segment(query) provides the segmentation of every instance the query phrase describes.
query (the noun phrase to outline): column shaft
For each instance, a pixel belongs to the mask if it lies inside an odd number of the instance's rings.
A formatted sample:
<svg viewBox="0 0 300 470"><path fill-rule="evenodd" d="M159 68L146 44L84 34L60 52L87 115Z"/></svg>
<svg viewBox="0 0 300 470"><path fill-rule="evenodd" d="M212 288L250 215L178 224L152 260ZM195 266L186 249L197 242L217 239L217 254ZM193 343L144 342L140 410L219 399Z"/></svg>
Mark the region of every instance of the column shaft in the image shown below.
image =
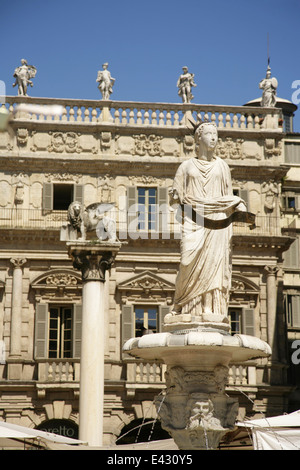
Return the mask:
<svg viewBox="0 0 300 470"><path fill-rule="evenodd" d="M82 301L83 299L82 320L82 334L81 357L80 384L80 395L79 408L80 412L79 425L79 439L86 441L92 446L102 446L103 424L104 379L104 283L100 281L90 281L83 284Z"/></svg>
<svg viewBox="0 0 300 470"><path fill-rule="evenodd" d="M21 356L22 315L22 301L23 285L22 266L25 262L25 260L10 260L14 266L12 284L12 296L11 319L10 346L10 357L17 357Z"/></svg>

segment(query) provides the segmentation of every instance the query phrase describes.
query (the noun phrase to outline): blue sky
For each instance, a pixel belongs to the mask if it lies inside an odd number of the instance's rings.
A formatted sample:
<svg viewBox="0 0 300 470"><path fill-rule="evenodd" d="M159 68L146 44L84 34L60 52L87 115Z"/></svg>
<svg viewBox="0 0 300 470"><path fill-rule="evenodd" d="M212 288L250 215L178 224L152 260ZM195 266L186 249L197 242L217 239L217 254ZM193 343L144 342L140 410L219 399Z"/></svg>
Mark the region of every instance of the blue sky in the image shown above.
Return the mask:
<svg viewBox="0 0 300 470"><path fill-rule="evenodd" d="M268 34L272 74L279 81L278 96L291 100L293 92L292 83L300 78L300 62L299 58L300 40L300 0L216 0L212 1L192 0L185 2L177 0L84 0L0 0L1 36L2 40L0 70L0 79L5 82L7 95L15 95L18 91L12 87L14 70L23 58L37 67L37 74L34 80L34 87L29 89L29 96L92 99L101 99L96 82L97 71L101 69L104 62L108 62L110 72L116 80L111 99L123 101L181 102L177 94L176 82L185 64L195 75L194 103L207 104L241 105L262 95L257 85L266 73ZM300 132L300 109L295 117L295 131Z"/></svg>

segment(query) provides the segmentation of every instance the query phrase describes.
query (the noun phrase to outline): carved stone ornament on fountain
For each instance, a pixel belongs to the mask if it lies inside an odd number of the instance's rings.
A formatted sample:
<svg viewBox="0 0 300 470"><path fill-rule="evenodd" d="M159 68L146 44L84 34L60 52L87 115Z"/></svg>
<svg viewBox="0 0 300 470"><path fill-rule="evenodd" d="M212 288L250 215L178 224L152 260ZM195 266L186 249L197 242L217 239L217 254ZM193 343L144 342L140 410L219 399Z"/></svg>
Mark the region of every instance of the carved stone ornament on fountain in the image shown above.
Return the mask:
<svg viewBox="0 0 300 470"><path fill-rule="evenodd" d="M190 210L184 213L181 246L181 260L175 286L174 306L171 313L165 316L162 332L129 339L123 347L125 352L135 357L148 361L159 360L166 364L166 389L164 395L159 395L156 399L157 412L163 428L167 430L180 449L216 449L224 435L234 428L239 406L238 401L228 396L225 392L228 376L228 371L231 364L240 364L251 359L267 357L271 355L271 348L267 343L255 337L241 334L231 335L228 314L228 304L232 273L231 254L232 222L236 220L253 225L255 216L247 212L244 200L232 195L230 171L225 161L213 155L218 138L216 127L211 123L202 123L195 127L195 138L198 150L198 158L191 158L180 165L175 176L172 195L181 206L195 206L202 214L201 222L192 216Z"/></svg>

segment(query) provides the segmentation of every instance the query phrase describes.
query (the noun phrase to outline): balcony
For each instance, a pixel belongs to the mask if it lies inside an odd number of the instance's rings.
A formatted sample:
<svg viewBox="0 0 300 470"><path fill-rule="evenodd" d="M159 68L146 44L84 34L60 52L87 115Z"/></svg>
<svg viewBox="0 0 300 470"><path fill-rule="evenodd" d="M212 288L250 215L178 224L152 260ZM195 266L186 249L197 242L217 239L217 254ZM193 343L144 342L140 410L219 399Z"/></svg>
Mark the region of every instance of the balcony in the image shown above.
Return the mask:
<svg viewBox="0 0 300 470"><path fill-rule="evenodd" d="M0 229L47 230L55 230L59 231L62 225L67 223L67 211L44 211L40 209L4 208L0 209ZM176 214L171 210L165 214L164 225L163 229L153 230L137 230L135 225L131 230L127 223L127 212L114 209L106 214L116 221L117 233L121 241L129 238L138 239L181 239L181 225L176 219ZM281 223L279 217L263 216L256 216L256 226L253 230L247 224L236 222L233 225L233 235L268 236L281 236Z"/></svg>
<svg viewBox="0 0 300 470"><path fill-rule="evenodd" d="M119 126L175 128L186 122L185 117L193 117L196 121L198 115L202 119L209 119L216 124L219 129L259 131L263 128L275 130L282 132L280 125L281 115L281 110L277 108L264 108L237 106L230 106L171 103L153 103L122 101L85 100L78 99L40 98L26 97L26 104L47 105L60 105L63 110L61 115L53 116L21 111L14 114L14 119L24 121L66 123L81 125L107 124ZM24 102L24 98L16 96L7 96L5 106L11 113L16 109L16 105Z"/></svg>
<svg viewBox="0 0 300 470"><path fill-rule="evenodd" d="M154 388L165 388L165 379L166 365L158 362L150 362L137 361L133 362L127 362L126 367L127 372L126 387L127 390ZM50 384L60 384L65 383L72 384L79 383L80 379L80 360L71 359L38 360L38 382ZM248 366L236 364L229 367L228 387L256 385L256 369L254 365Z"/></svg>

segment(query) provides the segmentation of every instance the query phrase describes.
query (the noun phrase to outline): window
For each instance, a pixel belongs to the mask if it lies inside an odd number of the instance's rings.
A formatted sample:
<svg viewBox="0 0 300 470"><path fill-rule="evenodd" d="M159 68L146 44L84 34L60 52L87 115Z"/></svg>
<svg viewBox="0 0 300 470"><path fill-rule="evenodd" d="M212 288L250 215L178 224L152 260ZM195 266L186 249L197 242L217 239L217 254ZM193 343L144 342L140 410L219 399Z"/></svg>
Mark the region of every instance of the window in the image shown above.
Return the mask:
<svg viewBox="0 0 300 470"><path fill-rule="evenodd" d="M50 307L49 312L49 328L48 351L48 358L68 358L72 357L72 307Z"/></svg>
<svg viewBox="0 0 300 470"><path fill-rule="evenodd" d="M50 305L49 304L37 304L35 322L35 358L61 359L64 358L79 358L81 345L81 305L77 304L71 305Z"/></svg>
<svg viewBox="0 0 300 470"><path fill-rule="evenodd" d="M163 331L162 327L165 315L168 314L170 309L168 305L161 305L157 306L149 305L127 305L127 304L122 307L122 345L131 338L142 336L146 331L144 330L152 330L154 333Z"/></svg>
<svg viewBox="0 0 300 470"><path fill-rule="evenodd" d="M71 203L74 201L83 202L83 185L75 184L48 183L47 183L43 184L43 210L49 210L66 211Z"/></svg>
<svg viewBox="0 0 300 470"><path fill-rule="evenodd" d="M54 184L53 187L53 210L67 210L69 206L74 199L73 198L74 186L70 184Z"/></svg>
<svg viewBox="0 0 300 470"><path fill-rule="evenodd" d="M142 336L145 332L150 330L151 332L156 333L157 331L157 307L148 306L142 307L144 306L136 306L134 310L135 316L135 337Z"/></svg>
<svg viewBox="0 0 300 470"><path fill-rule="evenodd" d="M168 189L165 187L137 187L131 186L127 188L127 223L128 235L133 238L146 238L148 233L151 232L151 237L156 238L158 233L168 233L169 209Z"/></svg>
<svg viewBox="0 0 300 470"><path fill-rule="evenodd" d="M298 195L300 194L288 192L290 193L284 193L282 196L282 208L287 211L299 211L300 209L300 196Z"/></svg>
<svg viewBox="0 0 300 470"><path fill-rule="evenodd" d="M138 230L155 230L157 223L156 212L157 196L157 192L156 188L138 188Z"/></svg>
<svg viewBox="0 0 300 470"><path fill-rule="evenodd" d="M247 189L233 188L233 195L236 196L240 197L245 203L249 211L249 193Z"/></svg>
<svg viewBox="0 0 300 470"><path fill-rule="evenodd" d="M229 309L229 317L230 327L230 331L232 335L236 334L240 334L242 330L241 325L241 309Z"/></svg>
<svg viewBox="0 0 300 470"><path fill-rule="evenodd" d="M285 162L288 163L300 163L300 143L299 141L297 142L285 142Z"/></svg>
<svg viewBox="0 0 300 470"><path fill-rule="evenodd" d="M243 334L251 336L255 336L255 323L254 308L229 308L228 313L230 325L230 331L232 335L237 334Z"/></svg>

